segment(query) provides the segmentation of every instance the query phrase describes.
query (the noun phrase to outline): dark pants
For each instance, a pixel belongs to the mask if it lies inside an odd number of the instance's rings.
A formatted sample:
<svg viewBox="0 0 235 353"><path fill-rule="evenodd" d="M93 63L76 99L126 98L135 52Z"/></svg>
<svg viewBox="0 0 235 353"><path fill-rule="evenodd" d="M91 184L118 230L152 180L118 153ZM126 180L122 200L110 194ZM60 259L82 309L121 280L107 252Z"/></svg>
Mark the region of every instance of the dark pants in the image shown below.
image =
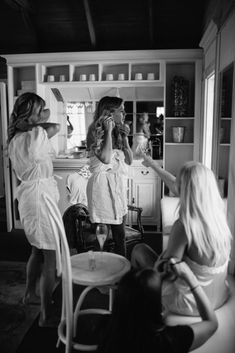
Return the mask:
<svg viewBox="0 0 235 353"><path fill-rule="evenodd" d="M110 224L110 225L112 232L112 236L114 243L114 252L125 257L126 255L126 250L125 233L126 215L123 218L123 222L120 224Z"/></svg>

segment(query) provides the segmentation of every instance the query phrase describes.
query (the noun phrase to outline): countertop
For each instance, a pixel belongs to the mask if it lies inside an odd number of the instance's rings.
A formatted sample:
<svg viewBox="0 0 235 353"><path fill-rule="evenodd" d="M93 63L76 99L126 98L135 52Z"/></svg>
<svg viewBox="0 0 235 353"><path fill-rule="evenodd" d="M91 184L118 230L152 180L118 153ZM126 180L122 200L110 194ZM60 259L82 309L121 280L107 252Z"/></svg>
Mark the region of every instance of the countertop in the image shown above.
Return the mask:
<svg viewBox="0 0 235 353"><path fill-rule="evenodd" d="M53 160L53 166L55 169L59 169L76 168L90 163L89 158L63 158L65 159L59 158L57 158ZM134 159L132 165L130 165L134 167L137 166L142 166L142 159ZM161 160L157 160L157 161L161 166L163 165L163 161Z"/></svg>

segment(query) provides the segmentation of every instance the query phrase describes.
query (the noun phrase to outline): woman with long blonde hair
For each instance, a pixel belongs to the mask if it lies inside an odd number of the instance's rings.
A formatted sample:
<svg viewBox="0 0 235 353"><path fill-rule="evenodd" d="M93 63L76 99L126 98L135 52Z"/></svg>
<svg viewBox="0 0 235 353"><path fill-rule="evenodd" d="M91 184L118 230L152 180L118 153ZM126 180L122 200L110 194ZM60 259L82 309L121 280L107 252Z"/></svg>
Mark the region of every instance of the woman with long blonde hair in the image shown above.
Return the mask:
<svg viewBox="0 0 235 353"><path fill-rule="evenodd" d="M26 286L25 293L22 303L26 305L37 304L41 304L41 308L39 320L39 326L44 327L49 327L58 325L54 317L51 317L51 308L53 291L55 287L56 273L56 247L55 236L51 227L51 218L49 210L51 206L47 201L49 197L57 208L58 207L59 193L56 181L53 175L53 170L52 157L56 155L50 140L60 129L60 124L49 122L50 110L45 108L46 103L41 97L34 93L28 92L19 96L16 101L11 116L8 131L8 148L9 156L13 170L19 182L17 187L15 196L18 201L18 207L20 218L26 237L32 248L31 254L27 263L26 272ZM40 299L36 292L38 279L40 279L39 291L40 293Z"/></svg>
<svg viewBox="0 0 235 353"><path fill-rule="evenodd" d="M212 304L215 309L219 307L225 302L228 297L228 288L226 280L227 274L227 270L231 247L231 233L227 223L224 202L221 198L214 173L201 163L195 162L187 162L181 169L176 178L168 172L164 170L149 156L143 155L144 160L142 164L153 168L167 185L172 192L179 197L179 216L173 225L166 250L159 257L149 247L141 246L135 248L132 254L132 262L134 267L143 267L152 265L157 269L163 271L167 270L165 262L169 258L173 257L178 259L178 261L185 261L196 276L200 284L208 296ZM163 303L166 310L180 314L191 315L198 315L195 300L186 285L179 279L173 280L169 278L163 283Z"/></svg>

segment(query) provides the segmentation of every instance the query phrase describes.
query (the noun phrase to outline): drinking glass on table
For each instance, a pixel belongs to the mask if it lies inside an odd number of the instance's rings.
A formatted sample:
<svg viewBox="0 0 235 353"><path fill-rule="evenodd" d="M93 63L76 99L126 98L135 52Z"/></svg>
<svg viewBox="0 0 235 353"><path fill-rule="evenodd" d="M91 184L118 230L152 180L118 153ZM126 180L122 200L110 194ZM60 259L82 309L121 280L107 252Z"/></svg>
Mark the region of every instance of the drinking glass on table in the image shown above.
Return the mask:
<svg viewBox="0 0 235 353"><path fill-rule="evenodd" d="M101 254L103 251L104 244L108 234L108 226L105 224L100 223L100 224L97 225L96 230L96 236L100 246Z"/></svg>

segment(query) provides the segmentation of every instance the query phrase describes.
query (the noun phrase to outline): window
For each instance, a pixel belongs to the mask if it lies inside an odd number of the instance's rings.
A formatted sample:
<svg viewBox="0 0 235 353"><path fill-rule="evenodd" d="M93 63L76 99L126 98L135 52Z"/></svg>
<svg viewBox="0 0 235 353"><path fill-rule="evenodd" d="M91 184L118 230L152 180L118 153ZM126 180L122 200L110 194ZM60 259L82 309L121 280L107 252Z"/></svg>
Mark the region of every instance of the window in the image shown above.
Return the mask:
<svg viewBox="0 0 235 353"><path fill-rule="evenodd" d="M85 146L85 143L88 126L89 126L92 120L93 114L93 107L92 102L70 102L66 104L67 124L67 150L71 149L77 146Z"/></svg>

